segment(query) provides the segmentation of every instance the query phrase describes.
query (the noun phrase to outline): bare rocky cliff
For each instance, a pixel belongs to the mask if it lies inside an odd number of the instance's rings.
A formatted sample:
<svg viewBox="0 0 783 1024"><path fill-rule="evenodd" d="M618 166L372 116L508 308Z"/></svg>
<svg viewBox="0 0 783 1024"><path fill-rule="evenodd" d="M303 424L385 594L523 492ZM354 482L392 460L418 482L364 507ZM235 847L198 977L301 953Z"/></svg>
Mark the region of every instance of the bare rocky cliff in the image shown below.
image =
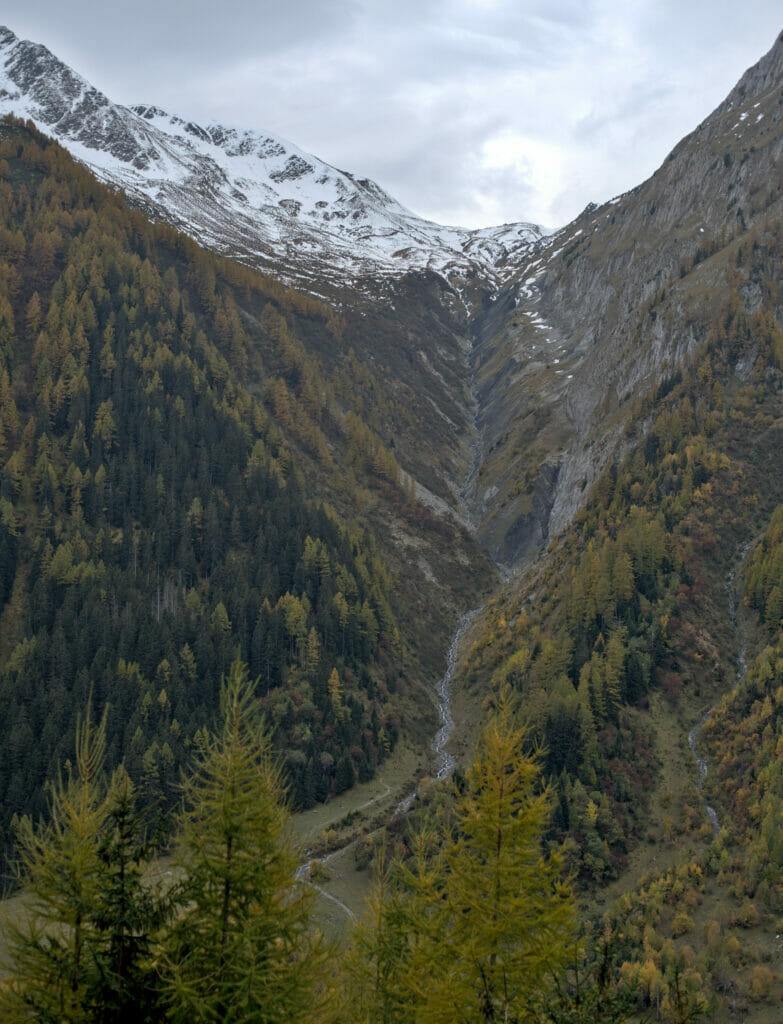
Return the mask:
<svg viewBox="0 0 783 1024"><path fill-rule="evenodd" d="M491 306L474 317L474 369L480 401L481 472L476 475L470 499L482 522L478 532L498 562L510 570L566 525L619 445L639 407L635 400L661 385L704 338L724 294L723 283L735 249L762 221L783 216L783 35L764 58L745 75L721 106L673 150L650 180L601 207L588 207L574 222L540 244Z"/></svg>

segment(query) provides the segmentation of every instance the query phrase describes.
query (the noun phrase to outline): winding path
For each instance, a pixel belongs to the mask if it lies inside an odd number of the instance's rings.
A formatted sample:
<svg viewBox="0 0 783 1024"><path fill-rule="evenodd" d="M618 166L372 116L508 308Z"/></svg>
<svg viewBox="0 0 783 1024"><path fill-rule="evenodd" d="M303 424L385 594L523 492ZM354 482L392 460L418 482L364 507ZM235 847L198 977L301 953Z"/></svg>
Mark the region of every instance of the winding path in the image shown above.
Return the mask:
<svg viewBox="0 0 783 1024"><path fill-rule="evenodd" d="M299 882L310 884L321 896L337 905L352 921L356 921L356 916L349 906L338 898L326 890L310 878L310 871L313 860L311 859L300 865L296 872L296 877ZM323 858L318 859L323 866L327 866L330 860L343 851L344 847L332 852Z"/></svg>

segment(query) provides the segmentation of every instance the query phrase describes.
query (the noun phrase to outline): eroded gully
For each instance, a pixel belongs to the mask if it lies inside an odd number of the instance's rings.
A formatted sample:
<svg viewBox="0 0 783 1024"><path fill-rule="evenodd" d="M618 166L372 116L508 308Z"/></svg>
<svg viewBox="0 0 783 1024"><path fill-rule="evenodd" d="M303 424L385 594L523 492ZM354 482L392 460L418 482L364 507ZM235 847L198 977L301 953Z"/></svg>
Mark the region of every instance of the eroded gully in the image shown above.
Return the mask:
<svg viewBox="0 0 783 1024"><path fill-rule="evenodd" d="M451 638L447 652L447 662L445 672L436 685L435 690L439 722L431 747L433 755L432 778L443 781L455 771L457 763L456 758L447 748L455 730L455 723L452 711L452 688L462 641L471 625L484 609L485 603L462 614ZM469 491L477 472L481 460L482 440L478 425L478 403L471 380L470 395L474 420L473 425L474 439L470 447L470 461L465 478L458 495L461 514L473 533L477 528L477 522L470 509ZM357 919L350 907L309 878L312 862L309 858L297 871L297 878L301 881L309 881L320 895L335 904L352 920ZM395 806L393 814L406 814L415 802L417 794L415 788ZM320 860L322 864L328 865L329 861L343 852L345 848L341 847ZM468 349L466 362L472 379L471 363L474 347Z"/></svg>
<svg viewBox="0 0 783 1024"><path fill-rule="evenodd" d="M738 559L728 575L726 586L728 598L730 620L737 639L736 671L733 688L737 687L742 681L747 672L746 654L747 650L747 639L742 618L738 615L737 594L737 573L743 564L754 542L749 540L742 548ZM707 802L703 795L703 785L709 769L709 764L706 758L699 750L698 739L703 726L715 706L705 711L688 734L688 743L696 761L698 769L697 789L700 795L708 819L716 836L720 833L720 820L714 807Z"/></svg>

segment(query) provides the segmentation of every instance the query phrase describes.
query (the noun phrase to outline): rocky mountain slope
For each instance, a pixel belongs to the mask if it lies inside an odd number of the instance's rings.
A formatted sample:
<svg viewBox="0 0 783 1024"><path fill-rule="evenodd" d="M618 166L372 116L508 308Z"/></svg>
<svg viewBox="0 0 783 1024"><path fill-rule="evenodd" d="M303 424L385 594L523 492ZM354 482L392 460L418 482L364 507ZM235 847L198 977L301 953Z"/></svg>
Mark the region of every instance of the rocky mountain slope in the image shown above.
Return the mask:
<svg viewBox="0 0 783 1024"><path fill-rule="evenodd" d="M471 620L461 653L449 652L463 721L507 685L518 703L556 797L552 823L575 877L612 912L617 973L642 1015L771 1023L783 995L780 971L780 743L783 701L779 526L783 430L783 37L646 182L549 236L475 256L482 232L439 249L448 231L418 235L404 257L391 255L370 221L368 187L289 148L264 158L275 200L253 229L279 241L235 250L215 212L238 181L243 135L185 126L151 108L115 109L44 51L4 34L5 104L20 103L81 156L165 183L153 197L129 184L131 201L179 224L187 195L211 244L308 282L337 301L333 307L200 250L161 224L153 227L91 181L104 216L66 203L85 196L84 178L58 148L18 123L0 126L0 214L14 216L0 237L0 357L10 368L0 378L0 567L16 566L0 593L0 675L11 732L0 748L0 780L27 805L34 735L46 734L58 758L73 707L56 687L70 677L80 698L92 676L113 696L116 651L124 651L124 677L143 676L123 693L147 747L127 731L138 767L165 770L199 720L189 650L199 661L198 684L217 679L214 652L232 655L238 638L254 672L274 681L265 698L302 798L321 800L324 770L335 792L372 771L392 731L422 741L422 712L459 612L493 596ZM319 234L312 259L278 244L285 224L314 223L310 213L352 209L337 180L364 210L367 241L351 250L351 215L335 218L337 243ZM323 181L317 194L310 176L273 179L298 154ZM279 201L320 194L328 206L279 214ZM348 253L340 273L319 277L332 244ZM84 668L78 675L64 661L77 628ZM370 188L389 221L411 216ZM701 783L687 734L711 767ZM276 506L269 498L289 474L293 484ZM500 588L486 553L512 578ZM39 705L61 715L41 731ZM336 514L320 518L315 503L326 496ZM722 829L716 837L704 801L715 807ZM103 234L120 218L123 245ZM196 200L201 166L206 198Z"/></svg>
<svg viewBox="0 0 783 1024"><path fill-rule="evenodd" d="M511 567L568 524L631 422L645 430L635 399L666 382L700 342L723 296L731 244L783 212L783 104L783 35L710 117L674 148L658 171L639 187L599 207L589 207L573 222L539 244L490 306L473 320L475 385L478 397L481 471L472 481L469 498L483 538L499 562ZM746 296L752 310L760 302L759 290Z"/></svg>
<svg viewBox="0 0 783 1024"><path fill-rule="evenodd" d="M41 45L18 39L9 29L0 27L0 110L33 120L39 128L53 135L103 181L121 188L134 202L158 218L162 217L217 251L255 265L272 266L293 280L344 285L358 278L425 269L499 285L521 253L526 253L543 233L537 225L522 223L477 230L441 226L412 214L374 182L334 168L283 139L211 123L196 124L152 106L125 107L113 103Z"/></svg>
<svg viewBox="0 0 783 1024"><path fill-rule="evenodd" d="M19 40L5 28L0 31L0 109L13 110L53 134L102 179L122 188L135 204L185 230L218 251L275 271L340 301L349 323L349 344L395 408L375 402L374 425L417 483L421 499L469 524L503 570L513 571L569 522L634 420L643 432L635 397L662 384L703 338L717 301L723 263L713 258L736 238L781 209L781 91L783 43L779 40L704 123L682 141L648 182L600 207L589 207L573 222L549 237L528 223L474 231L437 226L412 215L373 182L341 172L279 138L185 121L151 106L121 107L111 102L41 46Z"/></svg>

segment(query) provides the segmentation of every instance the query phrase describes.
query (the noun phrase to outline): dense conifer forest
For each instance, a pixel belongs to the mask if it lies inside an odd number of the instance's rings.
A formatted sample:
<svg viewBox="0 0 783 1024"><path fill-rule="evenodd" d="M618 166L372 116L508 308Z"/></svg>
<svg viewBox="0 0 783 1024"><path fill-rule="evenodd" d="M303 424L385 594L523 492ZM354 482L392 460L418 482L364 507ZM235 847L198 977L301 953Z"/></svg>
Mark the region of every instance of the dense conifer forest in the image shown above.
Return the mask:
<svg viewBox="0 0 783 1024"><path fill-rule="evenodd" d="M726 297L693 364L681 370L640 401L627 456L611 464L597 484L594 495L559 542L534 583L508 602L499 602L491 609L483 634L474 643L469 670L477 681L491 674L495 686L508 682L519 691L532 735L546 747L546 773L558 782L559 803L556 819L563 834L572 833L575 869L598 882L616 871L646 819L645 792L655 769L642 715L651 692L661 692L674 708L687 696L703 701L731 685L733 660L722 644L732 639L714 635L716 603L725 600L721 587L744 538L756 534L783 495L783 484L774 476L780 432L779 423L783 336L771 273L783 242L780 224L758 232L749 247L734 246L727 274ZM750 281L763 281L767 298L751 316L743 310L739 287ZM746 359L752 368L744 380L738 379L734 366ZM593 814L588 813L589 791L597 788L601 796ZM633 438L640 419L647 426L643 439Z"/></svg>
<svg viewBox="0 0 783 1024"><path fill-rule="evenodd" d="M297 806L307 806L370 776L396 743L400 719L394 696L404 647L395 613L390 573L367 526L351 515L344 495L368 478L406 500L396 460L355 410L341 407L340 390L350 391L351 358L346 356L343 381L328 382L316 356L308 355L296 331L334 347L340 338L341 319L327 306L227 261L221 262L169 228L151 225L29 126L4 124L0 144L0 580L0 699L4 708L0 759L3 842L13 814L44 811L43 783L69 755L76 715L90 697L97 710L107 707L106 740L110 764L121 761L149 798L169 801L196 734L216 708L219 680L239 653L259 686Z"/></svg>
<svg viewBox="0 0 783 1024"><path fill-rule="evenodd" d="M682 294L711 318L690 358L637 395L611 459L568 528L488 602L471 626L461 677L465 700L482 720L474 755L444 784L420 778L414 808L383 823L349 819L321 848L354 842L357 865L376 879L368 908L335 948L321 934L303 855L291 841L287 812L315 806L371 779L409 735L431 736L435 717L420 697L457 616L487 592L488 570L468 565L466 529L422 504L387 438L390 422L415 434L417 415L385 395L358 334L360 318L205 251L170 227L151 224L33 128L9 118L0 127L0 826L8 878L26 887L33 911L11 928L0 996L7 1020L223 1020L369 1022L531 1021L535 1024L752 1019L773 1024L783 989L778 935L783 931L783 625L782 304L778 284L783 228L774 218L729 236L681 270ZM423 588L387 539L402 523L409 548L442 555L452 579ZM666 285L650 295L640 315L654 319L666 298ZM701 780L685 737L711 770Z"/></svg>
<svg viewBox="0 0 783 1024"><path fill-rule="evenodd" d="M491 677L494 688L514 688L530 745L544 745L544 773L555 793L550 830L594 913L603 890L624 894L611 912L598 917L612 935L614 963L638 1013L662 1020L728 1019L751 1010L760 1020L772 1020L780 988L777 946L783 912L780 833L781 679L780 530L783 483L780 470L783 335L777 274L783 247L783 228L769 221L713 258L726 284L710 330L694 358L639 401L622 457L611 462L584 508L522 587L503 600L492 601L471 649L467 672L477 690ZM669 733L684 735L715 704L702 729L691 731L710 764L703 794L688 775L676 777L660 757ZM750 313L744 297L752 290L760 299ZM715 826L706 813L707 800L715 815ZM645 858L646 843L656 855Z"/></svg>

